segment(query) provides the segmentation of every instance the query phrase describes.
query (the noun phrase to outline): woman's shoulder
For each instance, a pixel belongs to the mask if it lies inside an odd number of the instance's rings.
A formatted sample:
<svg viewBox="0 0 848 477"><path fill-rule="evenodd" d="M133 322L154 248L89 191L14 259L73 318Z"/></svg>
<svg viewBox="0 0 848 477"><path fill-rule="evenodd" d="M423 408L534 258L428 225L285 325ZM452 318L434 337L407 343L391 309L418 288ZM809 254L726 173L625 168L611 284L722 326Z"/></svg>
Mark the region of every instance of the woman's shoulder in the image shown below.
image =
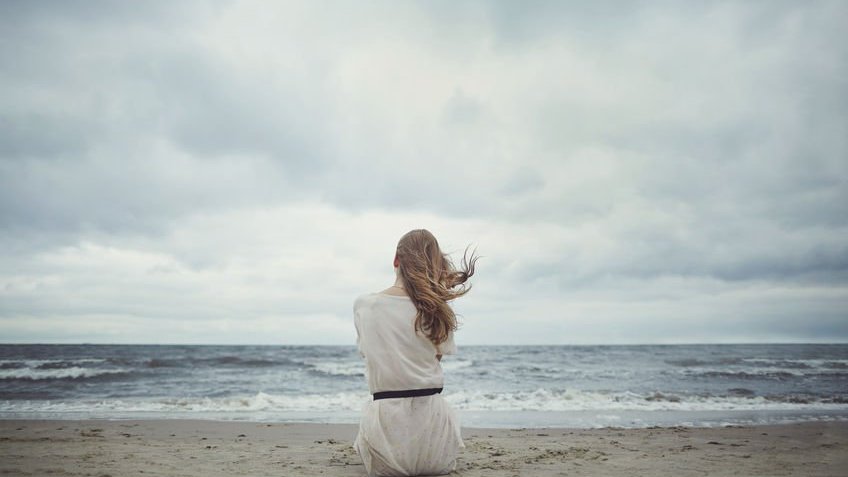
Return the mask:
<svg viewBox="0 0 848 477"><path fill-rule="evenodd" d="M368 293L364 293L357 296L354 301L354 309L358 309L365 306L369 306L376 302L379 299L380 295L379 293L372 292Z"/></svg>
<svg viewBox="0 0 848 477"><path fill-rule="evenodd" d="M401 294L387 293L384 291L376 292L364 293L356 297L355 303L363 302L372 301L382 298L404 299L409 300L409 296L405 294Z"/></svg>
<svg viewBox="0 0 848 477"><path fill-rule="evenodd" d="M409 306L413 303L407 295L392 295L379 292L372 292L370 293L363 293L355 298L353 308L355 312L362 312L366 310L375 308L375 304L380 309L394 309L399 305Z"/></svg>
<svg viewBox="0 0 848 477"><path fill-rule="evenodd" d="M354 309L357 309L369 302L373 301L373 293L364 293L357 296L354 301Z"/></svg>

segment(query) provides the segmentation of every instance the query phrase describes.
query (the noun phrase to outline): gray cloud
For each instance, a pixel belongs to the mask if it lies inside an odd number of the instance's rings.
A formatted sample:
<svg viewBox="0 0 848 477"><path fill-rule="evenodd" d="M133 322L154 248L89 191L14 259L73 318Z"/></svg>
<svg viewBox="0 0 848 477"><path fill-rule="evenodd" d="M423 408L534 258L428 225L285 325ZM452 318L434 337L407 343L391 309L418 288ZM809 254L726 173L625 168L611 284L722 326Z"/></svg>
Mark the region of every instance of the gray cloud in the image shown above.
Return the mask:
<svg viewBox="0 0 848 477"><path fill-rule="evenodd" d="M848 338L841 321L848 302L848 68L843 29L848 10L842 2L708 2L683 6L672 2L505 2L336 4L328 10L307 3L278 5L229 1L131 4L120 2L5 2L0 8L0 258L0 331L19 340L97 338L101 326L86 326L88 335L57 331L62 315L86 323L116 322L104 341L140 333L148 320L217 322L205 339L231 336L232 319L246 324L239 341L310 315L310 324L279 342L346 342L350 295L383 287L386 257L404 230L424 226L439 231L453 250L475 241L486 258L474 298L468 295L469 340L493 342L521 316L538 316L521 341L562 341L780 339ZM578 317L592 312L625 334L596 335ZM738 317L739 325L714 327L705 307ZM687 326L672 329L667 321L681 315L693 317ZM636 322L622 302L644 306ZM802 328L789 324L801 316L816 316ZM748 303L732 297L738 288L751 293ZM332 288L319 297L307 285ZM776 299L768 287L785 291Z"/></svg>

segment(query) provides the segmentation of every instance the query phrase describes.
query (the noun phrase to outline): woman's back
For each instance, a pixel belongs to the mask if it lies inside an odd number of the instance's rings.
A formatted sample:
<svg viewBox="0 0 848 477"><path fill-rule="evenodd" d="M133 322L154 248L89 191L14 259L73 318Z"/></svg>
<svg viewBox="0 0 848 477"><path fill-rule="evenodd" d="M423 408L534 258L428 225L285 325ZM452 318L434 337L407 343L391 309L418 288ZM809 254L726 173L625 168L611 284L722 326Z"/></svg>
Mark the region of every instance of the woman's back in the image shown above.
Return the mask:
<svg viewBox="0 0 848 477"><path fill-rule="evenodd" d="M354 304L354 320L357 332L359 350L365 360L369 389L372 394L385 391L436 388L443 388L443 374L437 355L453 354L456 350L452 332L446 342L436 347L423 333L416 333L414 326L416 308L408 296L379 293L369 293L358 297Z"/></svg>
<svg viewBox="0 0 848 477"><path fill-rule="evenodd" d="M445 475L455 469L455 461L458 450L464 447L457 417L441 394L432 394L424 396L370 400L364 407L359 431L354 446L362 458L369 476ZM372 394L382 392L442 388L444 383L442 371L437 354L453 353L455 349L452 332L449 340L437 347L414 328L416 309L408 296L369 293L358 297L354 303L354 321L356 326L358 347L365 361L369 388Z"/></svg>

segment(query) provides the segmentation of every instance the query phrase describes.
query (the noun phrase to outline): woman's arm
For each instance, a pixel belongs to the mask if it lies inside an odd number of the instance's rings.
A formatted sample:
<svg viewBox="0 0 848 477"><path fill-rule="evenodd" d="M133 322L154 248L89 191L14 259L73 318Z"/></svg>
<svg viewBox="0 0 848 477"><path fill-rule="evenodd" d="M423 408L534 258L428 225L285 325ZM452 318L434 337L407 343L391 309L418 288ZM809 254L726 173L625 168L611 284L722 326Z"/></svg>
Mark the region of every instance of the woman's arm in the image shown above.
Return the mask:
<svg viewBox="0 0 848 477"><path fill-rule="evenodd" d="M436 354L437 360L441 361L442 355L455 354L456 352L456 345L454 339L454 333L450 332L447 337L446 341L437 346L436 347Z"/></svg>

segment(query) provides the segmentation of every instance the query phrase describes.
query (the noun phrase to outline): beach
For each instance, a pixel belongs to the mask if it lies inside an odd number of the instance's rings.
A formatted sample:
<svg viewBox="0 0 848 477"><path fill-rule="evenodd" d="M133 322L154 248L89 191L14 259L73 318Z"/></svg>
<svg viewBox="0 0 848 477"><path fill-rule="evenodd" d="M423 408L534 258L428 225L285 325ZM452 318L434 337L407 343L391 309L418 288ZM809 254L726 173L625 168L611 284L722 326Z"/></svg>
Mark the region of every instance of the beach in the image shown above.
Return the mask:
<svg viewBox="0 0 848 477"><path fill-rule="evenodd" d="M181 476L223 476L240 475L263 476L364 476L364 468L352 445L358 427L350 424L287 423L174 419L147 420L0 420L0 475L132 476L137 475ZM575 429L560 428L462 429L466 448L461 452L454 476L563 476L567 475L614 476L650 475L655 476L843 476L848 468L848 423L831 421L770 425L713 427L674 427Z"/></svg>

